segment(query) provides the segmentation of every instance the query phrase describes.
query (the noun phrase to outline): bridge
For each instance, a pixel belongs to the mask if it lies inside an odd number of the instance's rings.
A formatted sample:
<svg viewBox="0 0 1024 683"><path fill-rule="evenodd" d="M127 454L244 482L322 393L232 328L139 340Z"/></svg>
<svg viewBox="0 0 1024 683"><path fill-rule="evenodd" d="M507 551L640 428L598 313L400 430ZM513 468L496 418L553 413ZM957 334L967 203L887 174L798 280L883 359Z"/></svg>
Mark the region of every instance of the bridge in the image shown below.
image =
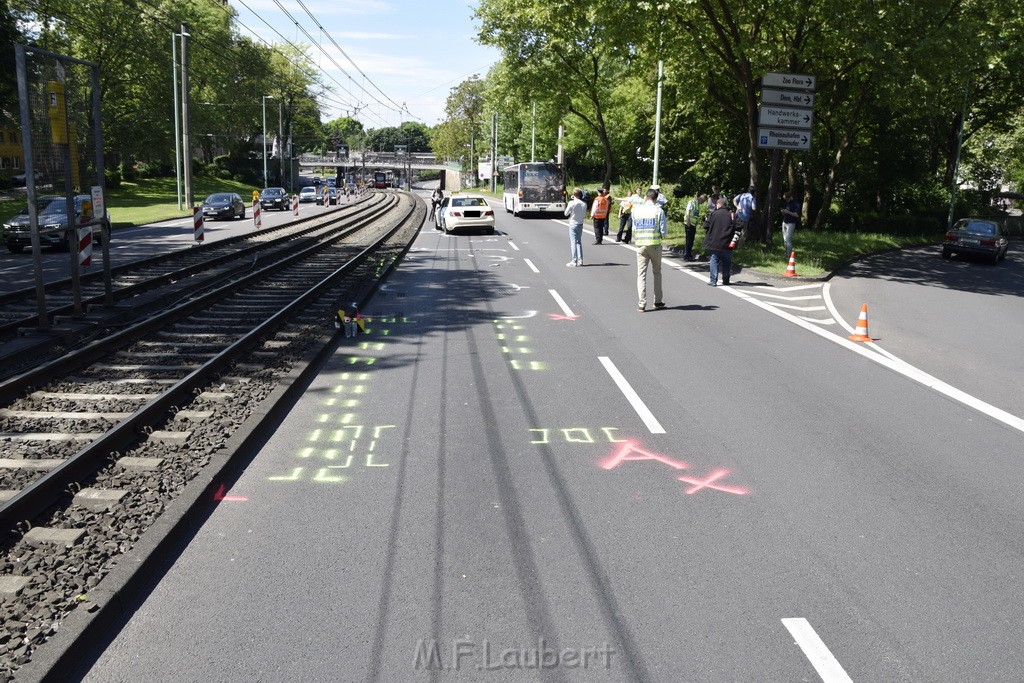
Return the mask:
<svg viewBox="0 0 1024 683"><path fill-rule="evenodd" d="M402 169L409 168L415 170L453 170L457 168L438 161L434 154L428 153L416 153L400 154L368 151L361 153L356 153L346 156L330 155L303 154L298 157L299 167L322 167L347 168L364 167Z"/></svg>

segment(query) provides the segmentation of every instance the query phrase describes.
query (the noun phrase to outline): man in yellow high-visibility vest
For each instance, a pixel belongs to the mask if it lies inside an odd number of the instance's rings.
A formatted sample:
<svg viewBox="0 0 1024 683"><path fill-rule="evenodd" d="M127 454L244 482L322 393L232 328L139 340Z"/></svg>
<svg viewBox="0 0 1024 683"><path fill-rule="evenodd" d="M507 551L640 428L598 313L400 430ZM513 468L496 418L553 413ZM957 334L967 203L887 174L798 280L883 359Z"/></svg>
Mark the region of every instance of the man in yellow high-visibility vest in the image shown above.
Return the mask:
<svg viewBox="0 0 1024 683"><path fill-rule="evenodd" d="M658 203L659 191L651 188L647 193L644 204L634 205L631 212L633 225L633 237L637 250L637 269L638 312L646 311L647 295L647 273L649 265L652 272L655 305L658 309L666 307L663 298L661 265L662 257L662 242L667 232L667 218L664 211Z"/></svg>

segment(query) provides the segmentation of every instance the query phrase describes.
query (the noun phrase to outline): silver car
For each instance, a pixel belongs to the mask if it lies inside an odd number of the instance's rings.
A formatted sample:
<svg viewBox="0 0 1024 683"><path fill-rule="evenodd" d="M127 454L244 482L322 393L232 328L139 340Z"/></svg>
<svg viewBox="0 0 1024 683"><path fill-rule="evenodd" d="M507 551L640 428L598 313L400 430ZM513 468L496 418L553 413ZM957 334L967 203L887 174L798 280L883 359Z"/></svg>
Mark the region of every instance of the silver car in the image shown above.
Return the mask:
<svg viewBox="0 0 1024 683"><path fill-rule="evenodd" d="M942 250L942 257L948 259L955 253L977 255L982 257L994 264L1005 259L1008 247L1008 241L1003 231L999 221L985 218L965 218L958 221L945 235Z"/></svg>

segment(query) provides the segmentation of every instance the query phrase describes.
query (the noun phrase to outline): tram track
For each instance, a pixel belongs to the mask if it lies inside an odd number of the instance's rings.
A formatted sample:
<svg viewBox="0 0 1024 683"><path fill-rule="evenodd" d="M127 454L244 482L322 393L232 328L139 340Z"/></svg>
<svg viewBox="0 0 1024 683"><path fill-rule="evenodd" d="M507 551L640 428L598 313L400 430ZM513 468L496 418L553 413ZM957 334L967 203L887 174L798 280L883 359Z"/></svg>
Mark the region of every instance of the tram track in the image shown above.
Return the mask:
<svg viewBox="0 0 1024 683"><path fill-rule="evenodd" d="M95 271L81 276L82 303L89 315L76 320L70 278L50 282L45 285L45 314L48 324L59 326L48 334L35 334L35 344L23 344L19 353L11 353L4 357L6 371L1 378L10 376L15 368L23 368L26 360L32 361L44 354L39 350L51 347L51 353L62 353L67 345L95 335L95 329L112 320L122 325L126 318L148 313L161 304L176 288L200 286L203 278L230 277L232 272L248 269L248 265L300 247L302 240L314 239L326 232L341 229L377 212L390 200L386 194L370 194L360 201L331 212L318 214L277 226L128 263L112 268L109 292L101 272ZM0 295L0 347L19 335L32 335L38 326L40 305L35 287Z"/></svg>
<svg viewBox="0 0 1024 683"><path fill-rule="evenodd" d="M336 234L308 240L288 254L277 254L272 262L190 292L174 306L0 384L0 528L7 532L0 563L0 681L30 660L37 646L54 635L63 619L83 603L118 559L130 550L168 504L214 460L227 463L234 457L226 444L246 441L239 433L259 426L247 418L268 408L263 403L287 375L322 349L333 330L332 317L339 302L362 301L404 252L426 215L421 202L408 195L388 193L384 216Z"/></svg>

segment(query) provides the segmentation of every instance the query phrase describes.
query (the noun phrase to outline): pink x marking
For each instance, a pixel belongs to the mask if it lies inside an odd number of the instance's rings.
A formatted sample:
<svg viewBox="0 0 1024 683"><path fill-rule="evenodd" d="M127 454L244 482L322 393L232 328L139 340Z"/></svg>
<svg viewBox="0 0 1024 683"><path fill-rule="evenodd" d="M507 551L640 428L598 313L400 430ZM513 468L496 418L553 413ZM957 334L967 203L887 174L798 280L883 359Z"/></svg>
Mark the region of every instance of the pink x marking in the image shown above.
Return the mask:
<svg viewBox="0 0 1024 683"><path fill-rule="evenodd" d="M573 321L577 320L579 316L569 316L561 314L551 313L547 315L551 320L556 321L560 321L564 320L569 321Z"/></svg>
<svg viewBox="0 0 1024 683"><path fill-rule="evenodd" d="M738 495L744 495L750 492L746 488L718 485L713 483L730 473L728 469L716 469L703 480L685 476L680 476L676 479L692 485L684 492L687 494L693 494L705 488L713 489Z"/></svg>

